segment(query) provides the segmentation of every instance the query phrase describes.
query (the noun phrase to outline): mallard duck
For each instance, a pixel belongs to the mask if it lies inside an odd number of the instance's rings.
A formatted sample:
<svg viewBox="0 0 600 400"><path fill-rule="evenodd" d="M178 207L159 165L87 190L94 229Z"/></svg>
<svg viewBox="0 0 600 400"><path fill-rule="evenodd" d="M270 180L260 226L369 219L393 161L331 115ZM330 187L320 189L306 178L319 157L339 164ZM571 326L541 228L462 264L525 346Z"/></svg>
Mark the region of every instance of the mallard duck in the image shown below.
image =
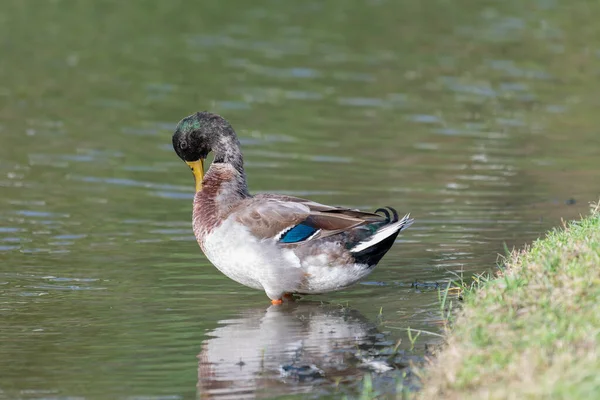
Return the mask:
<svg viewBox="0 0 600 400"><path fill-rule="evenodd" d="M196 192L193 203L193 231L202 250L210 262L225 275L243 285L264 291L274 304L280 304L294 294L318 294L344 289L368 275L393 244L398 234L413 223L408 214L401 219L392 207L380 208L373 213L326 205L304 199L278 194L249 194L240 143L232 126L221 116L207 112L199 112L180 120L172 137L173 147L178 156L189 165L194 175ZM204 161L212 150L214 159L205 175Z"/></svg>

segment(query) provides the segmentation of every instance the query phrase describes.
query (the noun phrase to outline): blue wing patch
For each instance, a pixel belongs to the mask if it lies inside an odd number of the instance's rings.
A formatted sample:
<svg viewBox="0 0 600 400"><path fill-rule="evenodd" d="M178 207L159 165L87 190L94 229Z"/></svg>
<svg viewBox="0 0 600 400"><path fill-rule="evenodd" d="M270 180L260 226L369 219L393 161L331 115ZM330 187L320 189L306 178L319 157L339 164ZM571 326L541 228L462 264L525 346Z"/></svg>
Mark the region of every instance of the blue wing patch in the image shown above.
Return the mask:
<svg viewBox="0 0 600 400"><path fill-rule="evenodd" d="M296 243L305 240L315 233L318 229L314 227L307 225L301 223L293 227L283 234L279 241L281 243Z"/></svg>

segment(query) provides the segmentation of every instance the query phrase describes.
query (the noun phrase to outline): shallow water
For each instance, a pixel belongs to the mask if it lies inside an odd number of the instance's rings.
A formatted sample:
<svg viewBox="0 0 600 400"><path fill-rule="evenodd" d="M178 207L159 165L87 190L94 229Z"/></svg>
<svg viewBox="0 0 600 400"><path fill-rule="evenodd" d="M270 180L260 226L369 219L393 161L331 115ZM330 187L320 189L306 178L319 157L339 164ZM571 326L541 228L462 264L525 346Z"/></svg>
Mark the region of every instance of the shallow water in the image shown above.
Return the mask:
<svg viewBox="0 0 600 400"><path fill-rule="evenodd" d="M578 217L600 193L600 144L598 104L600 49L599 6L581 1L565 5L551 0L492 2L434 0L426 6L407 1L255 2L230 1L112 2L5 0L0 11L0 398L113 398L148 399L265 397L288 394L323 396L351 393L363 374L390 366L396 369L376 375L378 389L391 391L408 361L439 341L440 315L437 288L461 271L466 276L493 268L504 247L521 246L566 219ZM205 260L191 233L192 176L172 150L169 137L178 119L205 108L227 117L241 136L251 191L287 193L326 203L367 209L390 205L416 219L366 282L342 292L307 298L294 305L272 308L264 294L229 281ZM399 342L399 358L379 364L372 358ZM412 350L405 329L425 329Z"/></svg>

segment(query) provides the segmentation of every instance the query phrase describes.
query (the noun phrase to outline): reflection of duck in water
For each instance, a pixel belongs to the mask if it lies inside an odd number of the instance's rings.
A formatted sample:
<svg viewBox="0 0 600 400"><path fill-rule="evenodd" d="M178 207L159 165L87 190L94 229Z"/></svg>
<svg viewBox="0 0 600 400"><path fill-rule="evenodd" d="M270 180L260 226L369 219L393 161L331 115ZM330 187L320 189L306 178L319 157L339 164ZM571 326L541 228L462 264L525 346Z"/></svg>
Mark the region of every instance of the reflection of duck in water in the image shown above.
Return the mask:
<svg viewBox="0 0 600 400"><path fill-rule="evenodd" d="M265 291L274 304L281 304L284 295L293 293L316 294L343 289L369 274L393 244L398 234L413 222L407 215L401 219L393 208L379 209L374 213L324 205L304 199L274 194L249 195L240 145L232 126L220 116L206 112L200 112L183 119L178 125L173 136L173 145L176 152L192 169L196 182L196 192L193 209L193 226L196 237L205 255L219 270L232 279L247 286ZM212 150L215 159L204 176L204 160Z"/></svg>
<svg viewBox="0 0 600 400"><path fill-rule="evenodd" d="M288 380L313 381L323 378L332 381L337 377L357 376L355 353L358 345L374 344L380 337L376 328L356 311L333 306L324 306L302 302L283 307L272 306L267 309L254 309L243 312L240 317L221 321L222 325L209 333L210 337L203 342L199 356L198 388L202 398L224 395L231 398L252 398L257 391L268 390L270 395L288 393L292 391L302 392L311 390L311 385L284 385Z"/></svg>

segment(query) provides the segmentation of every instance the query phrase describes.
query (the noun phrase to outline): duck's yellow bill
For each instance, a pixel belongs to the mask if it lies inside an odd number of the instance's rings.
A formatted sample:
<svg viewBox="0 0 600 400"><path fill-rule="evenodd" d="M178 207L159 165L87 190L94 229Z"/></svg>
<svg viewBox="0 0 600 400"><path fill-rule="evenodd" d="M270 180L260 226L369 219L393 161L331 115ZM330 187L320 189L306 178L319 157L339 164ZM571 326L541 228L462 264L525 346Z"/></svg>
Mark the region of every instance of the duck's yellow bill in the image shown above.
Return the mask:
<svg viewBox="0 0 600 400"><path fill-rule="evenodd" d="M195 181L196 191L197 192L201 191L202 189L202 184L204 173L204 161L203 159L199 159L199 160L191 162L186 161L186 162L190 167L193 173Z"/></svg>

